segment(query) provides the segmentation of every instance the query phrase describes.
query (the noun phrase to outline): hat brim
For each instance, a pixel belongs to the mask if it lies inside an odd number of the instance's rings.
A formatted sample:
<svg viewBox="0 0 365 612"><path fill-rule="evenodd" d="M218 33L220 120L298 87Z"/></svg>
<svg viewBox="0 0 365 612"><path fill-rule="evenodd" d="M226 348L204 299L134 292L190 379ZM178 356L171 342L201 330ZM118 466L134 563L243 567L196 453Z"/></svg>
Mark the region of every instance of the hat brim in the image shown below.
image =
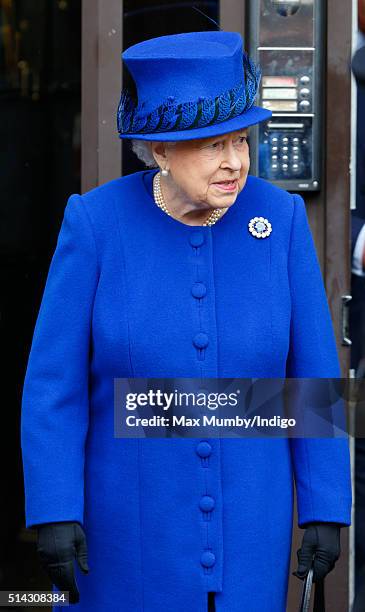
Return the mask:
<svg viewBox="0 0 365 612"><path fill-rule="evenodd" d="M238 116L223 122L204 127L184 130L180 131L160 132L155 132L150 134L144 133L131 134L133 133L118 134L121 139L130 139L154 141L180 141L208 138L236 131L253 125L266 120L272 116L272 112L261 107L252 106L249 110Z"/></svg>

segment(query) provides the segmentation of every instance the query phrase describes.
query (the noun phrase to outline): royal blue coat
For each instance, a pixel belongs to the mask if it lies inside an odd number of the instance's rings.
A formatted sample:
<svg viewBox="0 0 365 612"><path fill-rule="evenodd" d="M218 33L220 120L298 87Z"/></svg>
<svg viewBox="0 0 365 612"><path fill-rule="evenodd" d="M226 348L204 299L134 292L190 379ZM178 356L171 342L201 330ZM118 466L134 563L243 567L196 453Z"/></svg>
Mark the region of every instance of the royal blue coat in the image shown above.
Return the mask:
<svg viewBox="0 0 365 612"><path fill-rule="evenodd" d="M296 483L299 525L312 521L334 521L350 525L351 494L348 440L342 439L116 439L113 434L113 380L120 377L339 377L340 373L333 330L321 274L302 198L251 176L234 204L214 226L195 227L179 223L155 205L152 194L153 169L119 178L82 195L72 195L67 204L34 333L24 385L22 408L22 448L24 465L27 527L51 521L80 521L87 535L90 574L76 573L81 599L74 612L162 612L207 612L207 591L216 591L216 612L285 612L293 517L293 475ZM247 230L249 220L255 216L264 216L272 223L272 233L267 239L257 239ZM205 334L205 342L196 342L199 333Z"/></svg>

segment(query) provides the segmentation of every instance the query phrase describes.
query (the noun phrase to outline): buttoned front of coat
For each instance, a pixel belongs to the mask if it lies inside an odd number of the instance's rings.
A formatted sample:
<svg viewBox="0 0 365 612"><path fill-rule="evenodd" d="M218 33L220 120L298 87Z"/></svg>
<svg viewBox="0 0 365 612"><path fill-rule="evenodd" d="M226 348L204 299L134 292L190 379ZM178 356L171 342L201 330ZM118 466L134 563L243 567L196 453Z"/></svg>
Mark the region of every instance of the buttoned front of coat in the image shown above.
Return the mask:
<svg viewBox="0 0 365 612"><path fill-rule="evenodd" d="M351 495L348 442L343 439L119 439L114 436L114 379L122 377L336 377L340 375L333 331L322 279L302 199L251 176L234 204L215 225L194 227L180 223L155 206L152 191L153 169L114 180L81 196L71 195L64 217L36 325L23 390L22 415L22 446L25 478L27 527L51 521L77 520L84 526L88 545L90 573L85 576L76 570L81 599L74 611L161 612L207 612L207 591L216 591L216 612L278 612L286 609L293 510L293 476L296 483L299 525L313 520L350 524ZM271 236L258 239L248 230L248 223L260 215L272 224Z"/></svg>

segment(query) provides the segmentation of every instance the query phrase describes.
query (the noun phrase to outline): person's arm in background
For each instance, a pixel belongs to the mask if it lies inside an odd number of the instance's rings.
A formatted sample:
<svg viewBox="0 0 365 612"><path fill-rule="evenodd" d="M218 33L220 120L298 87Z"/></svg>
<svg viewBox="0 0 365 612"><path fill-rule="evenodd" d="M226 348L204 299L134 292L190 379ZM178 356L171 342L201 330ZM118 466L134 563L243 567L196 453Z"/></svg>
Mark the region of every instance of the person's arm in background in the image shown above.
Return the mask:
<svg viewBox="0 0 365 612"><path fill-rule="evenodd" d="M365 0L358 0L358 26L360 30L364 33L365 33Z"/></svg>
<svg viewBox="0 0 365 612"><path fill-rule="evenodd" d="M308 572L314 555L314 567L313 580L322 579L332 568L339 555L340 526L351 525L351 508L352 502L350 460L349 446L347 438L316 438L290 438L290 445L297 495L298 525L305 530L302 546L297 553L299 565L295 575L303 579ZM300 195L293 195L294 207L288 262L288 268L292 308L290 342L286 374L288 378L337 378L341 376L333 328L321 272L303 200Z"/></svg>
<svg viewBox="0 0 365 612"><path fill-rule="evenodd" d="M360 218L353 215L351 218L352 222L352 244L351 248L352 260L352 273L358 276L365 277L365 220Z"/></svg>
<svg viewBox="0 0 365 612"><path fill-rule="evenodd" d="M99 274L96 247L92 227L81 197L73 194L68 201L54 254L50 266L42 300L35 327L23 388L21 422L21 437L25 490L26 527L36 527L38 532L38 551L51 579L57 587L71 591L74 601L78 599L73 578L73 558L78 555L81 569L87 570L83 530L84 510L84 450L89 418L89 358L92 309Z"/></svg>

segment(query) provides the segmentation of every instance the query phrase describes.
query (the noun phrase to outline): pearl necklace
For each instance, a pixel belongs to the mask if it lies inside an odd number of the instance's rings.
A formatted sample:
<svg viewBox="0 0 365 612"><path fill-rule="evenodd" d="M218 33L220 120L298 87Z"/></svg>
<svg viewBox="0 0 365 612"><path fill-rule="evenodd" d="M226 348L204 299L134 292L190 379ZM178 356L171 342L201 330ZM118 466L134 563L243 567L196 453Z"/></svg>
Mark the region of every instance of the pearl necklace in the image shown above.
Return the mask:
<svg viewBox="0 0 365 612"><path fill-rule="evenodd" d="M153 191L155 203L166 213L170 216L172 215L167 208L165 203L161 189L161 185L160 181L161 173L159 172L154 176L153 187ZM206 221L201 225L205 226L210 226L216 223L222 214L225 209L215 209L209 216Z"/></svg>

